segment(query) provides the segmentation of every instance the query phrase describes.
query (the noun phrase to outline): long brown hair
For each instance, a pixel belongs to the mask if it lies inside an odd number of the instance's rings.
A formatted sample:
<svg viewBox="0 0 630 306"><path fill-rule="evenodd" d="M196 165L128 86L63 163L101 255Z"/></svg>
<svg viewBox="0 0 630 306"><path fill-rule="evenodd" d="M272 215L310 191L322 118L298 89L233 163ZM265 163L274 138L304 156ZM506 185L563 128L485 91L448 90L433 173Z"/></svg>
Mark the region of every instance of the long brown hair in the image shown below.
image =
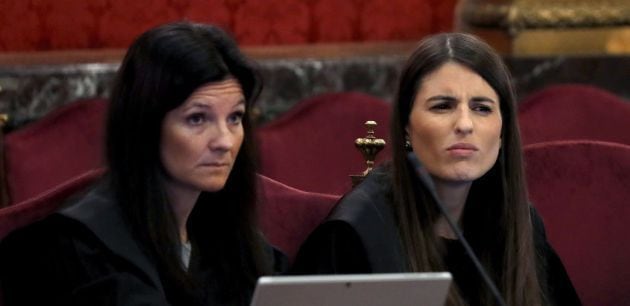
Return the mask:
<svg viewBox="0 0 630 306"><path fill-rule="evenodd" d="M467 237L474 242L472 246L509 305L516 306L542 305L544 298L538 278L531 220L522 163L521 145L515 111L515 98L509 72L501 59L491 47L472 35L457 33L446 33L428 37L421 42L403 68L391 121L391 136L393 160L393 208L404 248L407 254L409 267L411 271L432 271L445 270L443 243L432 228L439 215L439 209L424 189L416 197L412 187L416 183L406 159L405 130L416 94L425 76L448 62L455 62L471 69L485 79L499 96L502 119L502 146L496 163L487 173L472 184L461 221ZM495 301L487 288L480 284L480 305L494 305ZM448 305L465 304L455 286L449 294Z"/></svg>
<svg viewBox="0 0 630 306"><path fill-rule="evenodd" d="M155 262L165 286L167 298L172 303L179 302L191 304L201 287L199 283L210 281L193 279L194 271L186 271L180 261L181 246L174 216L161 184L164 171L159 154L161 125L166 113L182 104L195 89L205 84L235 78L242 87L246 100L246 111L249 112L261 88L260 78L247 59L239 50L234 40L217 26L178 22L156 27L139 36L130 47L120 67L111 98L107 127L106 147L110 184L123 213L140 246ZM252 290L258 276L268 273L270 268L258 229L256 214L256 185L253 128L249 115L243 117L244 139L233 168L223 189L213 193L203 192L192 211L187 224L189 236L203 267L209 266L223 299L244 305L248 304L248 296L244 293Z"/></svg>

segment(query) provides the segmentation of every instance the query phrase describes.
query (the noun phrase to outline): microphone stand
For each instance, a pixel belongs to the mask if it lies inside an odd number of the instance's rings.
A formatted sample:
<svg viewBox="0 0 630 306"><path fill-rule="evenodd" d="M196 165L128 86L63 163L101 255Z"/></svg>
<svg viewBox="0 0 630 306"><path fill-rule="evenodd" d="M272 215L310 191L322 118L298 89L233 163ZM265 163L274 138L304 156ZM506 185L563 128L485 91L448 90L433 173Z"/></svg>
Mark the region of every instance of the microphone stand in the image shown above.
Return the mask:
<svg viewBox="0 0 630 306"><path fill-rule="evenodd" d="M413 152L408 152L407 158L414 168L416 176L427 188L437 205L442 214L464 248L467 254L473 262L475 267L490 290L495 299L500 306L507 306L499 291L481 264L479 260L463 235L461 231L452 219L441 202L437 194L435 186L432 179L427 171Z"/></svg>

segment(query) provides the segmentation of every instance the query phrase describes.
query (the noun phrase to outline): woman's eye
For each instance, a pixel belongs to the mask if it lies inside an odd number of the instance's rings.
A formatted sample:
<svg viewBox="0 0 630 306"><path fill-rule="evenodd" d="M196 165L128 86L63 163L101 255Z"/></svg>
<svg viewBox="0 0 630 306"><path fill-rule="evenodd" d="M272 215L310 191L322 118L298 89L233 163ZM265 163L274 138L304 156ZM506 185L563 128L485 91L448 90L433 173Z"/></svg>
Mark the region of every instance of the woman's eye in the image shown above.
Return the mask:
<svg viewBox="0 0 630 306"><path fill-rule="evenodd" d="M476 105L478 106L474 106L473 109L474 111L482 113L491 113L493 111L491 107L486 105Z"/></svg>
<svg viewBox="0 0 630 306"><path fill-rule="evenodd" d="M244 114L245 113L240 111L232 114L228 117L228 122L233 125L236 125L241 124Z"/></svg>
<svg viewBox="0 0 630 306"><path fill-rule="evenodd" d="M445 102L444 103L440 103L432 106L430 110L441 111L449 110L451 107L451 103Z"/></svg>
<svg viewBox="0 0 630 306"><path fill-rule="evenodd" d="M187 123L191 125L198 125L202 124L205 120L205 118L204 114L198 113L190 115L186 118Z"/></svg>

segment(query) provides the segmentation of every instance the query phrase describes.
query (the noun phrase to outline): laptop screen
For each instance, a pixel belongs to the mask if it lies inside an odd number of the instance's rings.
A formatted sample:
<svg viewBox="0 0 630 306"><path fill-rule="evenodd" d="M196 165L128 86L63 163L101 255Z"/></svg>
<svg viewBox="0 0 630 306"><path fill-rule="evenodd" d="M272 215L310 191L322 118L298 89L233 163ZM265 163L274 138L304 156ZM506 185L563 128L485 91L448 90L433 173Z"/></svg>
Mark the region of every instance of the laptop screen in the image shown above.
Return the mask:
<svg viewBox="0 0 630 306"><path fill-rule="evenodd" d="M449 272L437 272L435 273L398 273L376 274L328 275L296 276L275 276L259 278L254 294L251 306L346 306L350 305L373 306L389 306L393 305L402 306L441 306L445 303L447 294L452 278Z"/></svg>

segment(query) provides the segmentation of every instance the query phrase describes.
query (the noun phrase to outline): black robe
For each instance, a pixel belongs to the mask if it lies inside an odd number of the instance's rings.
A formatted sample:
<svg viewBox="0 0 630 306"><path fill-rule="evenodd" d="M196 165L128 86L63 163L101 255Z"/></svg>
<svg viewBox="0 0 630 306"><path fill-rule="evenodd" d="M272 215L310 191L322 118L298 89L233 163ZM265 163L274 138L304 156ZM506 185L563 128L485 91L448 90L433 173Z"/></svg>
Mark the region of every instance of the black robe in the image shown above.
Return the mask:
<svg viewBox="0 0 630 306"><path fill-rule="evenodd" d="M3 240L0 246L0 279L5 302L4 306L29 305L168 305L178 305L181 301L167 301L164 285L154 262L141 250L124 221L119 208L112 199L111 195L102 184L76 203L45 219L13 233ZM220 301L215 280L206 282L200 305L234 305L233 302ZM281 270L285 268L287 259L278 251L267 245L267 250L274 261L274 269ZM211 271L195 271L196 275L211 276ZM241 293L245 296L251 297L252 291Z"/></svg>
<svg viewBox="0 0 630 306"><path fill-rule="evenodd" d="M383 169L376 169L358 186L346 195L335 208L325 222L316 229L302 246L291 269L291 274L336 274L409 272L406 255L404 253L393 212L390 207L391 181ZM542 220L532 208L535 245L541 259L537 261L544 279L540 280L544 287L547 299L554 305L582 305L560 259L546 239ZM479 298L479 286L483 286L482 280L459 240L444 240L446 251L444 261L463 297L471 305L477 305Z"/></svg>

